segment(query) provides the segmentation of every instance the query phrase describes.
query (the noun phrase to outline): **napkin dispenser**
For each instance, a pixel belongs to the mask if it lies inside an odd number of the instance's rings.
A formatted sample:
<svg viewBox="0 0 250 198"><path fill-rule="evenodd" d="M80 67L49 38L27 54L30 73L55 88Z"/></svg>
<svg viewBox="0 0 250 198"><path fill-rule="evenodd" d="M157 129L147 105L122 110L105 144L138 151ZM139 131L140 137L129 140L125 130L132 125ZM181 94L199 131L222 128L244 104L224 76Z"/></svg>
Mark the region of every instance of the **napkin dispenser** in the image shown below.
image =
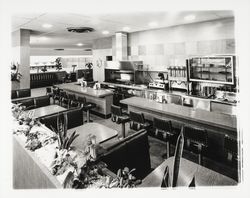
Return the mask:
<svg viewBox="0 0 250 198"><path fill-rule="evenodd" d="M93 87L93 89L97 90L101 88L100 83L95 83Z"/></svg>

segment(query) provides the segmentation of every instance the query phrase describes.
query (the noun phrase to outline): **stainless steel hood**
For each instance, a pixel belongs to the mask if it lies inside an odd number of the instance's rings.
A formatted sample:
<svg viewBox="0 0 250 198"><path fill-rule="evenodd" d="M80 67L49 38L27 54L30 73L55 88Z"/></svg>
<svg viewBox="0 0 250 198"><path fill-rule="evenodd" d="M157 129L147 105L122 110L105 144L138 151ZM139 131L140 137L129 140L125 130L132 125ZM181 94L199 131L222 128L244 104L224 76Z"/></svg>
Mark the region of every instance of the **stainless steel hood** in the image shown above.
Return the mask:
<svg viewBox="0 0 250 198"><path fill-rule="evenodd" d="M110 69L125 70L136 70L142 66L143 64L143 62L141 61L107 61L107 65L106 69Z"/></svg>
<svg viewBox="0 0 250 198"><path fill-rule="evenodd" d="M107 65L106 69L110 69L125 70L134 70L138 69L138 65L140 66L144 63L141 61L129 61L127 55L127 49L128 51L127 42L127 33L123 32L117 32L115 35L115 39L112 41L116 42L113 44L113 47L115 47L115 60L113 61L107 61Z"/></svg>

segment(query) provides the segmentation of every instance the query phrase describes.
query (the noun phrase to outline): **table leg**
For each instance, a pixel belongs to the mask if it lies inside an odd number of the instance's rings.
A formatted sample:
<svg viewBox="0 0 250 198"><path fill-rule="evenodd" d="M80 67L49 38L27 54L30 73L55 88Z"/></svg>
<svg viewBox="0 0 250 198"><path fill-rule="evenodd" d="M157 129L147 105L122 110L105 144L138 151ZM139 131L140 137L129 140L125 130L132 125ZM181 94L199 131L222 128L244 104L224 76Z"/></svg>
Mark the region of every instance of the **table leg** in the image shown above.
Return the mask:
<svg viewBox="0 0 250 198"><path fill-rule="evenodd" d="M166 157L169 158L170 152L170 146L168 140L166 143L167 152L166 150Z"/></svg>
<svg viewBox="0 0 250 198"><path fill-rule="evenodd" d="M87 120L84 122L90 123L88 122L93 122L93 120L90 120L90 113L88 109L86 112L87 116Z"/></svg>
<svg viewBox="0 0 250 198"><path fill-rule="evenodd" d="M122 135L124 139L125 137L125 122L122 122Z"/></svg>

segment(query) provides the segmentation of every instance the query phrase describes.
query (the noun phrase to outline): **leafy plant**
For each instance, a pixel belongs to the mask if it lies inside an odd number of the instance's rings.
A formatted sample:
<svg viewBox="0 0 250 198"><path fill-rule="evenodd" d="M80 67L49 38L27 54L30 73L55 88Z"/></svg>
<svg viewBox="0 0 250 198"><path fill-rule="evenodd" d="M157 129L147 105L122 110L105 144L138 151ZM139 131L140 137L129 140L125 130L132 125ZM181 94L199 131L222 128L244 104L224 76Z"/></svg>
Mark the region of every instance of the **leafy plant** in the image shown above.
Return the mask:
<svg viewBox="0 0 250 198"><path fill-rule="evenodd" d="M18 63L14 64L16 63L12 63L11 66L11 81L15 81L20 82L20 80L22 76L22 75L19 71L19 64Z"/></svg>
<svg viewBox="0 0 250 198"><path fill-rule="evenodd" d="M114 187L118 187L122 188L129 187L129 188L134 187L140 184L141 182L141 180L137 180L136 177L135 178L132 174L133 171L134 173L135 169L129 170L128 166L123 169L119 169L117 172L116 178L113 179L108 186L110 188Z"/></svg>
<svg viewBox="0 0 250 198"><path fill-rule="evenodd" d="M179 172L180 163L182 155L184 143L184 134L183 136L184 131L184 127L183 125L179 136L177 140L176 146L174 159L173 172L173 176L172 187L176 187L177 185L177 183Z"/></svg>
<svg viewBox="0 0 250 198"><path fill-rule="evenodd" d="M56 70L58 70L58 71L62 69L62 66L61 59L59 56L57 59L56 57L55 63L56 61L56 65L54 66L56 66Z"/></svg>
<svg viewBox="0 0 250 198"><path fill-rule="evenodd" d="M89 70L90 69L93 67L93 63L89 62L85 64L85 68L86 66Z"/></svg>
<svg viewBox="0 0 250 198"><path fill-rule="evenodd" d="M57 119L57 133L56 131L58 138L58 142L59 150L64 149L68 150L70 147L72 143L79 135L78 133L77 135L75 130L68 138L67 133L67 118L66 120L65 116L58 116Z"/></svg>

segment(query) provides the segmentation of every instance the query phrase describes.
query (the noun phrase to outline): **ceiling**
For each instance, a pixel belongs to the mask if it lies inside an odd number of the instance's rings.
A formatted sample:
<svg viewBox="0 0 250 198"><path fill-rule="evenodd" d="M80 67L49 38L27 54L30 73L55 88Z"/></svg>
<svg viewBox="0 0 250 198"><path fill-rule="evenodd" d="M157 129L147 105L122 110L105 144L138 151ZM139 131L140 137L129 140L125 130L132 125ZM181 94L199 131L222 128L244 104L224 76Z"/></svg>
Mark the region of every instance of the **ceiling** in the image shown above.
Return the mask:
<svg viewBox="0 0 250 198"><path fill-rule="evenodd" d="M233 11L225 11L214 10L210 11L192 11L170 12L139 12L131 13L133 12L112 14L92 14L66 13L64 14L58 13L20 14L12 15L12 32L21 28L33 30L31 32L30 44L32 48L50 48L79 49L84 49L91 48L94 39L96 39L113 35L118 31L122 31L124 27L131 27L127 32L133 32L147 30L155 28L159 28L179 25L204 21L214 20L222 18L234 17ZM83 33L81 34L68 32L66 27L78 26L91 27L95 29L95 31L90 33ZM189 15L194 15L197 17L189 21L184 19L184 17ZM148 24L153 21L159 24L155 27L149 27ZM54 26L48 28L44 28L42 24L50 24ZM101 34L105 30L109 31L109 34ZM82 43L84 46L77 46L76 43Z"/></svg>

